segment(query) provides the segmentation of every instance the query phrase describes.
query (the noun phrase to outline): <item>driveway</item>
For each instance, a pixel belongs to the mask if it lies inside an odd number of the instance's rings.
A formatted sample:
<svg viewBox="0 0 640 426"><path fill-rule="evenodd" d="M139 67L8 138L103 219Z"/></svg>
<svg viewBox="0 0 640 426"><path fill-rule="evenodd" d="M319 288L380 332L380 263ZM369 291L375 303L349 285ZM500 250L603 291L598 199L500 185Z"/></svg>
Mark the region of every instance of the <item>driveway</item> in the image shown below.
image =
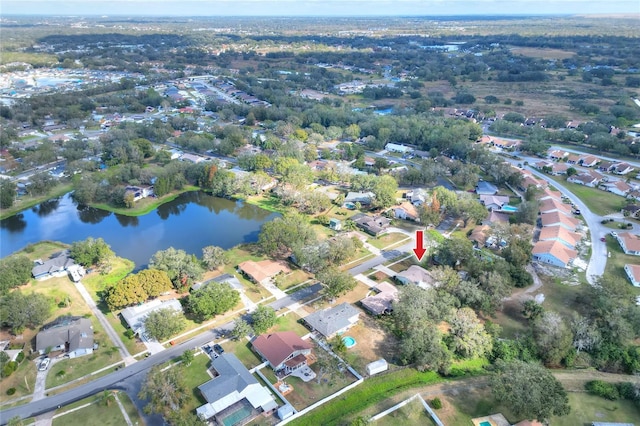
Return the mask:
<svg viewBox="0 0 640 426"><path fill-rule="evenodd" d="M54 359L51 359L51 363L47 369L43 371L37 370L36 380L33 393L32 402L40 400L46 397L45 393L46 387L46 379L48 374L50 370L53 365L58 360ZM35 361L36 365L36 368L38 368L43 358L42 356Z"/></svg>

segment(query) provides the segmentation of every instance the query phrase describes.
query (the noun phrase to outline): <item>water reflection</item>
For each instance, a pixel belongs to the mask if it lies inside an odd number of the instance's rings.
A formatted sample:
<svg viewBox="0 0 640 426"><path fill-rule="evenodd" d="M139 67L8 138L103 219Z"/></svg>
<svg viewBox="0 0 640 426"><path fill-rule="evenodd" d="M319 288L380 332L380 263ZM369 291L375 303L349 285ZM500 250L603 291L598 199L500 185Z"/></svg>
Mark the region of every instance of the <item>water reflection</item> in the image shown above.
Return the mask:
<svg viewBox="0 0 640 426"><path fill-rule="evenodd" d="M118 214L114 214L117 220L123 227L129 227L127 226L136 227L139 225L139 218L136 216L126 216Z"/></svg>
<svg viewBox="0 0 640 426"><path fill-rule="evenodd" d="M47 216L57 210L60 204L61 198L55 198L43 202L40 204L32 208L32 209L38 216L43 217Z"/></svg>
<svg viewBox="0 0 640 426"><path fill-rule="evenodd" d="M79 220L84 223L91 224L97 224L101 222L106 218L111 215L111 212L104 210L91 207L84 205L77 205L78 216Z"/></svg>
<svg viewBox="0 0 640 426"><path fill-rule="evenodd" d="M23 231L26 228L27 224L23 213L19 213L11 217L0 221L0 228L6 230L11 233L15 233Z"/></svg>

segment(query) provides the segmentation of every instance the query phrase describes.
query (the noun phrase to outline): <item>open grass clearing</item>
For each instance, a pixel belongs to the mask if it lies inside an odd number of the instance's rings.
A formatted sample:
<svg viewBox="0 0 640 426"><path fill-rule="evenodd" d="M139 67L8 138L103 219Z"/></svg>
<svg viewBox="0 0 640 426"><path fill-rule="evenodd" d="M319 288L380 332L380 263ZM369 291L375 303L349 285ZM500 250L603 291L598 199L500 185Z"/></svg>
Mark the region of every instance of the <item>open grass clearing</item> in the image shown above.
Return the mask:
<svg viewBox="0 0 640 426"><path fill-rule="evenodd" d="M126 424L125 419L119 406L116 401L112 401L108 404L96 401L96 396L78 402L79 406L90 403L91 405L56 418L51 422L55 426L120 426ZM123 404L125 411L129 416L133 424L144 424L135 407L126 394L122 392L118 392L115 396ZM69 407L64 407L60 411L65 412Z"/></svg>
<svg viewBox="0 0 640 426"><path fill-rule="evenodd" d="M376 426L395 426L399 424L410 426L428 426L435 425L431 417L427 412L422 403L417 399L414 400L374 422L372 424Z"/></svg>
<svg viewBox="0 0 640 426"><path fill-rule="evenodd" d="M348 349L340 355L343 359L362 375L366 374L366 365L371 362L384 358L391 364L397 363L396 359L398 340L395 335L387 330L383 321L375 319L369 315L365 314L360 314L360 322L347 331L343 336L349 336L355 339L356 345Z"/></svg>
<svg viewBox="0 0 640 426"><path fill-rule="evenodd" d="M624 197L602 190L568 182L563 177L550 177L564 186L586 204L587 207L595 214L603 216L614 213L618 213L626 203Z"/></svg>
<svg viewBox="0 0 640 426"><path fill-rule="evenodd" d="M472 425L471 419L497 413L501 413L509 420L513 423L522 420L515 417L511 412L507 406L494 399L488 387L476 387L457 391L439 395L435 395L441 400L443 407L435 412L445 425Z"/></svg>
<svg viewBox="0 0 640 426"><path fill-rule="evenodd" d="M252 351L251 344L248 340L244 339L237 340L230 340L226 342L221 345L226 352L235 354L238 359L249 369L253 368L261 364L263 362L256 353Z"/></svg>
<svg viewBox="0 0 640 426"><path fill-rule="evenodd" d="M123 319L116 313L111 312L106 314L105 313L105 317L110 324L114 330L118 335L130 354L133 355L137 354L146 350L146 346L140 341L138 337L129 338L125 334L128 329Z"/></svg>
<svg viewBox="0 0 640 426"><path fill-rule="evenodd" d="M375 247L379 249L383 249L390 246L394 245L402 241L407 241L411 238L401 233L393 232L391 233L385 234L377 238L371 236L367 241L368 243Z"/></svg>
<svg viewBox="0 0 640 426"><path fill-rule="evenodd" d="M10 401L19 398L23 396L32 394L34 390L37 372L37 363L26 358L11 375L11 376L0 379L0 402ZM7 390L13 388L17 391L12 395L7 395ZM21 404L28 403L31 399L25 399L19 402ZM4 406L1 408L9 408Z"/></svg>
<svg viewBox="0 0 640 426"><path fill-rule="evenodd" d="M171 368L181 368L181 375L183 378L187 389L191 390L189 397L182 409L184 411L191 411L206 403L206 401L203 397L197 387L212 379L207 372L211 361L208 355L201 353L197 355L189 366L178 365Z"/></svg>
<svg viewBox="0 0 640 426"><path fill-rule="evenodd" d="M286 315L280 316L277 321L277 324L271 329L268 331L273 332L292 331L301 337L309 333L309 330L300 323L301 317L297 314L295 312L289 311Z"/></svg>
<svg viewBox="0 0 640 426"><path fill-rule="evenodd" d="M631 286L628 277L624 268L624 264L638 264L640 260L639 256L628 255L623 252L617 240L612 235L606 235L606 243L608 251L611 255L607 260L605 271L605 276L613 276L622 279L627 282L636 294L636 295L640 295L640 288Z"/></svg>
<svg viewBox="0 0 640 426"><path fill-rule="evenodd" d="M313 277L313 275L301 269L296 269L291 272L287 274L283 275L277 275L274 281L277 287L284 291L290 288L298 285L308 280Z"/></svg>
<svg viewBox="0 0 640 426"><path fill-rule="evenodd" d="M640 409L633 402L626 400L611 401L600 397L583 393L569 393L569 401L571 408L569 415L561 417L552 417L549 424L560 426L570 426L590 424L595 421L602 422L632 423L637 422L640 417Z"/></svg>
<svg viewBox="0 0 640 426"><path fill-rule="evenodd" d="M67 244L55 241L50 241L46 240L33 244L31 244L20 250L19 254L25 254L29 259L34 261L38 259L46 260L53 254L62 250L64 250L71 247Z"/></svg>
<svg viewBox="0 0 640 426"><path fill-rule="evenodd" d="M133 262L127 259L119 257L116 257L111 260L111 270L106 274L102 274L95 270L83 278L82 282L94 301L99 302L101 301L101 292L103 291L109 286L118 282L132 272L135 266ZM105 312L106 306L99 306L104 314Z"/></svg>

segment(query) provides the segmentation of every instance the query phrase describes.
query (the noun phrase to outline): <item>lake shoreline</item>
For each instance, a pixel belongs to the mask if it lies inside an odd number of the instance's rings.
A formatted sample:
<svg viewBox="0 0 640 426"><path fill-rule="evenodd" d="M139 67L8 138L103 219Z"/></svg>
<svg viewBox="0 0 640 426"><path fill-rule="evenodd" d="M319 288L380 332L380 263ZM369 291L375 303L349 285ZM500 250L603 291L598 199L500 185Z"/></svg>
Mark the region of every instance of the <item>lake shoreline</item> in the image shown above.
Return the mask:
<svg viewBox="0 0 640 426"><path fill-rule="evenodd" d="M200 191L201 189L196 186L189 186L181 190L169 193L159 198L155 198L153 202L144 204L138 207L130 208L113 207L105 203L89 203L87 206L125 216L134 217L143 216L150 213L159 207L178 198L181 195L187 192ZM145 198L144 200L149 200L149 198Z"/></svg>

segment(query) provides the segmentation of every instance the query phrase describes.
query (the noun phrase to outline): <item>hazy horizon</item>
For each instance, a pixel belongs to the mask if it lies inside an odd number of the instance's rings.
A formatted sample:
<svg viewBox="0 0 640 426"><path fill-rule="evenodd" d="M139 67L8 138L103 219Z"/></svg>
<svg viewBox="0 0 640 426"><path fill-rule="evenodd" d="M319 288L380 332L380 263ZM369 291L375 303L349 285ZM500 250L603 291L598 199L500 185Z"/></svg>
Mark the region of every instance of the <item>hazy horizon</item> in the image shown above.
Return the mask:
<svg viewBox="0 0 640 426"><path fill-rule="evenodd" d="M192 0L188 1L166 0L73 0L69 1L51 0L8 0L2 2L2 15L63 16L171 16L193 16L300 17L369 16L374 17L397 16L509 16L640 14L640 0L616 0L608 2L585 0L551 0L543 2L531 0L476 0L472 2L465 0L285 0L278 1L270 0Z"/></svg>

